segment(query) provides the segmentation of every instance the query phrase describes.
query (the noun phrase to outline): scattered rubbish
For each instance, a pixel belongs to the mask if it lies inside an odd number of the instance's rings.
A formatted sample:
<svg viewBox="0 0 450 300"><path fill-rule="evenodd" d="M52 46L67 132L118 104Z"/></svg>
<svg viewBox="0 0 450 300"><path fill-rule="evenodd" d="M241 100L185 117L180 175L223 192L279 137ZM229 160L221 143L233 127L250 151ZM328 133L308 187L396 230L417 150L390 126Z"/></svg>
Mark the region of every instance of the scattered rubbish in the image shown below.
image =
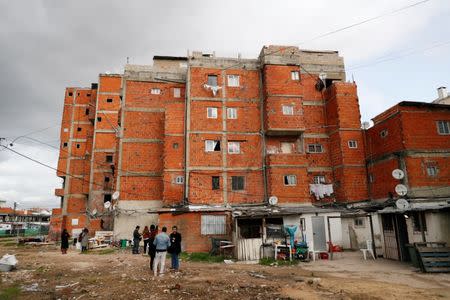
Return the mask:
<svg viewBox="0 0 450 300"><path fill-rule="evenodd" d="M321 281L321 279L319 278L313 278L311 279L310 279L306 282L309 284L315 286L319 286Z"/></svg>
<svg viewBox="0 0 450 300"><path fill-rule="evenodd" d="M249 275L256 278L264 279L267 277L263 275L255 272L250 272Z"/></svg>
<svg viewBox="0 0 450 300"><path fill-rule="evenodd" d="M225 264L234 264L234 261L226 259L224 261Z"/></svg>
<svg viewBox="0 0 450 300"><path fill-rule="evenodd" d="M69 288L73 287L79 284L79 282L75 282L75 283L64 285L59 285L55 286L56 291L57 290Z"/></svg>
<svg viewBox="0 0 450 300"><path fill-rule="evenodd" d="M176 283L178 284L176 284L172 287L169 289L174 290L180 290L181 288L180 284Z"/></svg>
<svg viewBox="0 0 450 300"><path fill-rule="evenodd" d="M22 286L21 289L22 291L27 292L35 292L39 291L38 286L39 288L39 284L37 283L33 283L33 284L25 286Z"/></svg>
<svg viewBox="0 0 450 300"><path fill-rule="evenodd" d="M16 255L12 255L6 254L0 259L0 271L4 272L8 272L15 268L18 262L15 256Z"/></svg>

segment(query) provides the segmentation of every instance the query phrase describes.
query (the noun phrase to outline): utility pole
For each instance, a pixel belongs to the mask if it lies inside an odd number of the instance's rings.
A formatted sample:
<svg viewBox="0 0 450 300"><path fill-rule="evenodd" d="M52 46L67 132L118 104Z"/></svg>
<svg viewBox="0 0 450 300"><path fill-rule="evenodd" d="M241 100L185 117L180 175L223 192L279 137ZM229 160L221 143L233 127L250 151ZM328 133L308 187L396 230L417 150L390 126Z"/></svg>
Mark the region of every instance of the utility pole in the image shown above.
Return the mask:
<svg viewBox="0 0 450 300"><path fill-rule="evenodd" d="M13 233L17 233L15 235L17 236L18 235L17 232L15 224L16 216L16 214L17 202L14 202L13 217L13 223L12 225Z"/></svg>

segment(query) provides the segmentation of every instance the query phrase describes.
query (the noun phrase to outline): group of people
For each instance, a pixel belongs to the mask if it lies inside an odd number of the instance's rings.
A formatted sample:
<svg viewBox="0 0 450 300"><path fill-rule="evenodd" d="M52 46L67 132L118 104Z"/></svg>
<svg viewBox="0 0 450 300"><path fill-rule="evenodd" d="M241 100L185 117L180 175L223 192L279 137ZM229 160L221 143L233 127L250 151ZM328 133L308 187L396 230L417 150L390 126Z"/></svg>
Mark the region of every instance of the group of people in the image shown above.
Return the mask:
<svg viewBox="0 0 450 300"><path fill-rule="evenodd" d="M89 236L89 230L85 227L81 232L78 237L78 240L74 238L74 246L77 242L80 242L81 246L81 252L86 252L88 248ZM67 254L67 250L69 247L69 243L70 235L67 230L68 229L63 229L62 233L61 234L61 250L62 254Z"/></svg>
<svg viewBox="0 0 450 300"><path fill-rule="evenodd" d="M137 225L133 233L133 254L139 254L139 246L142 238L144 242L144 254L148 254L150 257L150 269L153 270L155 276L158 276L158 266L160 276L164 275L166 256L169 252L171 256L171 269L178 273L179 267L179 255L181 252L181 243L182 239L181 235L177 230L177 226L173 226L170 235L167 234L167 228L163 227L160 233L158 233L158 227L152 224L149 229L146 225L142 233L139 232L140 226ZM88 248L89 234L89 230L85 227L77 238L81 245L81 252L86 252ZM62 254L67 254L67 250L69 247L69 243L70 235L66 229L63 229L61 236L61 250ZM78 242L75 238L74 243Z"/></svg>
<svg viewBox="0 0 450 300"><path fill-rule="evenodd" d="M167 233L167 228L164 226L159 234L158 229L156 225L151 225L149 230L148 226L145 226L142 234L139 232L140 226L137 225L133 233L133 254L139 254L139 245L142 238L144 242L144 254L146 254L148 249L148 253L150 257L150 269L153 270L155 276L158 276L158 266L159 268L159 274L161 277L164 273L166 256L169 252L171 256L171 269L178 273L179 267L179 255L181 252L181 242L182 238L180 233L177 230L177 226L172 226L172 232L169 236Z"/></svg>

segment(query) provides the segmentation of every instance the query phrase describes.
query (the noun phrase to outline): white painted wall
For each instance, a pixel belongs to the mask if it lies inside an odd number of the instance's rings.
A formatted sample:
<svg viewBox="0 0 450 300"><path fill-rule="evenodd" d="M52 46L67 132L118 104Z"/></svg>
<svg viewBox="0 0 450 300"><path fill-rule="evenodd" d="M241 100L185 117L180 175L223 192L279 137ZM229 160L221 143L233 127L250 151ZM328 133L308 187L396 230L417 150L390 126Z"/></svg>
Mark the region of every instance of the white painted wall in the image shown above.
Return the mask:
<svg viewBox="0 0 450 300"><path fill-rule="evenodd" d="M445 242L450 246L450 212L444 212L426 212L425 215L427 230L425 233L425 237L427 242ZM408 233L408 238L410 243L418 242L422 242L422 236L421 232L413 231L414 227L413 225L412 218L408 218L406 221Z"/></svg>
<svg viewBox="0 0 450 300"><path fill-rule="evenodd" d="M370 228L370 221L368 217L359 217L364 219L364 226L356 226L355 221L356 217L354 218L343 218L342 221L343 245L344 249L361 249L366 248L367 240L372 240ZM375 246L381 250L382 250L382 239L380 223L378 216L376 214L372 214L372 218L375 242ZM356 244L352 244L350 236L352 231L354 232L356 240Z"/></svg>
<svg viewBox="0 0 450 300"><path fill-rule="evenodd" d="M313 241L312 220L311 218L317 214L303 214L299 216L287 216L283 218L284 225L300 225L300 218L305 218L306 228L304 235L309 248L314 249ZM340 218L331 218L330 221L331 232L332 240L333 244L342 245L342 227ZM326 241L328 242L329 240L327 224L327 216L339 216L341 213L318 213L317 217L318 216L324 216ZM301 241L301 233L299 229L295 233L296 240Z"/></svg>
<svg viewBox="0 0 450 300"><path fill-rule="evenodd" d="M141 228L141 232L145 226L149 226L153 224L157 225L159 218L157 213L153 214L146 213L148 210L160 207L162 205L160 201L118 201L119 213L114 220L114 239L132 239L132 234L136 226L139 225ZM121 212L119 210L128 210Z"/></svg>

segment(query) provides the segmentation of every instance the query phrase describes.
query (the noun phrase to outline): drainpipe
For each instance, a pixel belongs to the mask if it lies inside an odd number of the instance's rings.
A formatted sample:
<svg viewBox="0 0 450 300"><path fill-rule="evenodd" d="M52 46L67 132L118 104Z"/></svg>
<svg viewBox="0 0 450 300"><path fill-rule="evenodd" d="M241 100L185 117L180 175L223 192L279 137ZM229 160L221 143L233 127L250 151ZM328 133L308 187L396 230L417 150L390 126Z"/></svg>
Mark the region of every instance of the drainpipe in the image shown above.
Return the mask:
<svg viewBox="0 0 450 300"><path fill-rule="evenodd" d="M260 63L259 82L260 104L260 112L261 130L262 152L262 161L264 192L264 196L263 203L268 203L268 193L267 189L268 185L267 177L266 154L266 143L264 123L265 119L264 118L264 105L263 82L263 66L261 61Z"/></svg>
<svg viewBox="0 0 450 300"><path fill-rule="evenodd" d="M188 61L185 92L184 123L184 170L185 174L184 179L184 185L182 205L187 205L189 201L188 202L189 188L189 182L188 161L189 157L188 156L189 138L188 133L190 129L190 71L190 63L189 52L188 55Z"/></svg>

